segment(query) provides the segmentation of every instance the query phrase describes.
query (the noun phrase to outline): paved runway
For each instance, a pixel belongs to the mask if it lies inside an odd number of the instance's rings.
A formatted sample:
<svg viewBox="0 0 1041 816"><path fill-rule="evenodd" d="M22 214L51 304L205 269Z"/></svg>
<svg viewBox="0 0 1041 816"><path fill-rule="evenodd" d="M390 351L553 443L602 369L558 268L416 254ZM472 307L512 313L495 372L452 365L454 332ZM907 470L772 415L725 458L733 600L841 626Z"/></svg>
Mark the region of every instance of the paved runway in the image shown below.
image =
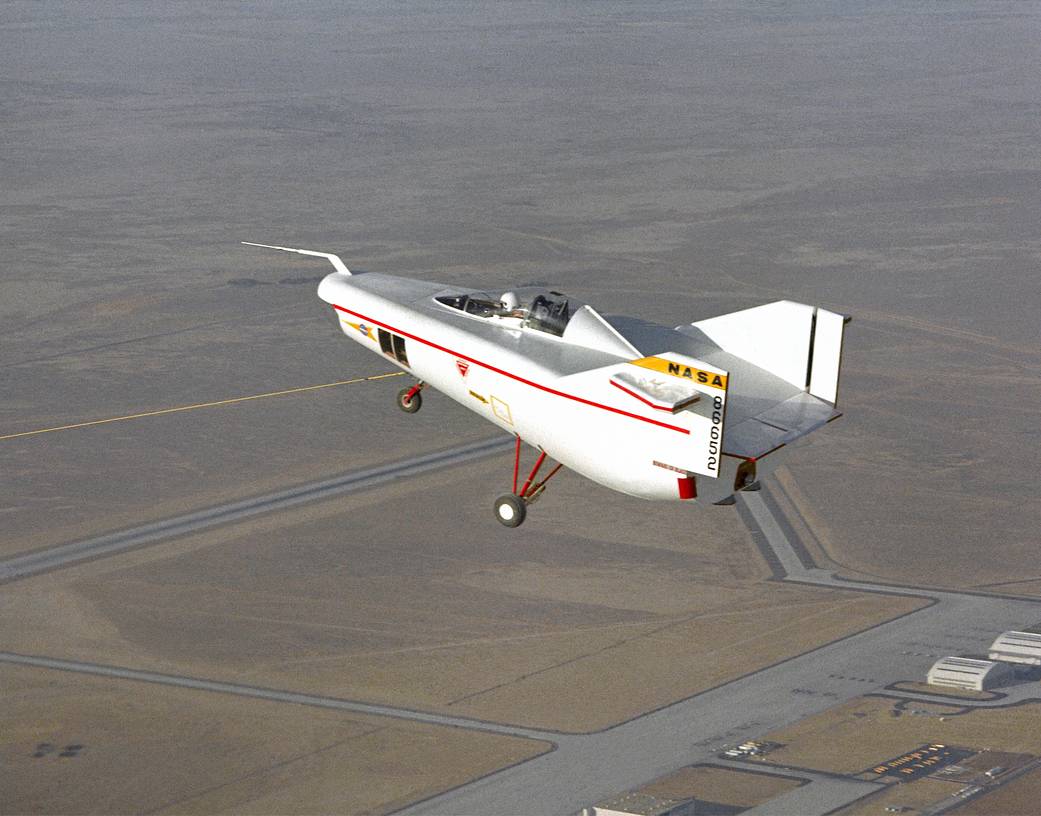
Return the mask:
<svg viewBox="0 0 1041 816"><path fill-rule="evenodd" d="M268 481L273 462L302 481L341 470L335 455L311 469L340 413L323 399L289 410L209 414L190 431L166 418L138 436L108 422L93 440L68 444L52 430L95 416L269 388L272 383L333 381L355 365L316 330L315 269L251 253L234 242L247 238L340 250L352 266L500 288L539 279L618 311L679 324L783 297L827 306L856 316L843 378L853 428L825 436L797 479L871 572L887 566L924 584L944 565L951 585L1032 577L1040 478L1010 464L1039 451L1036 293L1041 167L1036 135L1040 15L1036 4L802 4L778 9L753 3L275 4L58 3L5 5L0 26L13 46L0 51L9 138L5 144L2 316L6 437L4 525L8 535L0 582L13 581L448 464L419 460L287 490ZM566 812L713 753L715 748L925 671L935 655L980 651L998 630L1041 620L1039 603L923 591L935 605L599 734L557 737L558 751L417 805L412 812ZM805 562L787 527L750 496L742 509L779 580L907 594L906 588L846 584ZM362 394L352 410L371 407L371 457L387 442L403 460L423 433L393 438L374 394ZM147 520L156 501L179 502L173 513L224 500L230 503L109 534L108 515ZM211 493L228 474L278 493L235 503ZM30 535L49 546L79 535L94 538L28 553ZM262 456L248 453L257 438L270 442ZM965 399L969 381L983 396Z"/></svg>
<svg viewBox="0 0 1041 816"><path fill-rule="evenodd" d="M460 717L456 717L408 709L369 704L345 699L271 689L225 682L83 662L0 652L0 663L51 669L214 692L300 705L349 711L368 715L397 718L434 725L446 726L539 740L552 741L557 737L554 733Z"/></svg>
<svg viewBox="0 0 1041 816"><path fill-rule="evenodd" d="M829 813L878 790L880 784L851 779L821 778L812 781L808 784L790 791L743 812L743 816L803 816Z"/></svg>
<svg viewBox="0 0 1041 816"><path fill-rule="evenodd" d="M0 562L0 584L99 557L111 555L223 524L305 503L374 487L393 480L463 463L507 450L513 445L513 438L503 436L480 441L386 465L349 472L343 475L236 502L225 504L123 531L30 553Z"/></svg>
<svg viewBox="0 0 1041 816"><path fill-rule="evenodd" d="M936 599L933 605L602 732L559 742L557 751L402 810L402 814L511 813L569 813L688 765L714 759L723 745L736 743L794 722L848 700L908 677L923 676L936 657L984 649L997 633L1038 618L1041 602L853 583L835 579L829 572L806 568L759 494L744 494L741 499L782 565L792 573L785 579L879 593L913 594ZM842 779L819 778L758 811L765 813L825 814L876 789L873 784Z"/></svg>
<svg viewBox="0 0 1041 816"><path fill-rule="evenodd" d="M930 606L606 730L588 735L561 734L321 696L44 657L0 653L1 662L185 687L299 704L333 708L549 741L556 750L408 807L405 814L458 814L573 813L590 804L690 764L714 759L722 747L791 723L867 692L876 692L895 681L923 675L936 656L982 650L997 633L1041 617L1041 602L952 592L938 592L842 581L823 570L807 567L760 493L741 496L743 517L750 521L760 543L765 542L784 580L877 593L918 595L935 600ZM367 487L503 451L512 443L505 438L483 441L179 517L127 531L0 562L0 574L8 580L153 543L210 526ZM873 791L873 784L821 777L787 795L768 812L824 813ZM1033 690L1022 689L1013 698L1018 701Z"/></svg>

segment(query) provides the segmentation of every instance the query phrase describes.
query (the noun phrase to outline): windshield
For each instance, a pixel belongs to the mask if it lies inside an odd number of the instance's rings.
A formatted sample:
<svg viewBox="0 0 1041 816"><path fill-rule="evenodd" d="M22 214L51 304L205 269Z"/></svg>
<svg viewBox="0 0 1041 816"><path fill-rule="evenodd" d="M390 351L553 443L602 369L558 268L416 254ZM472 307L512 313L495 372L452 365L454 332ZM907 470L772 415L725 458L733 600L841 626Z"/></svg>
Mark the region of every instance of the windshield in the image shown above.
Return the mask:
<svg viewBox="0 0 1041 816"><path fill-rule="evenodd" d="M520 320L521 326L561 337L574 311L568 298L560 292L537 289L507 291L498 300L484 292L439 296L435 298L438 302L450 307L481 318L514 318Z"/></svg>
<svg viewBox="0 0 1041 816"><path fill-rule="evenodd" d="M505 313L504 303L494 300L484 293L474 293L454 296L441 296L436 298L437 302L479 317L501 316Z"/></svg>

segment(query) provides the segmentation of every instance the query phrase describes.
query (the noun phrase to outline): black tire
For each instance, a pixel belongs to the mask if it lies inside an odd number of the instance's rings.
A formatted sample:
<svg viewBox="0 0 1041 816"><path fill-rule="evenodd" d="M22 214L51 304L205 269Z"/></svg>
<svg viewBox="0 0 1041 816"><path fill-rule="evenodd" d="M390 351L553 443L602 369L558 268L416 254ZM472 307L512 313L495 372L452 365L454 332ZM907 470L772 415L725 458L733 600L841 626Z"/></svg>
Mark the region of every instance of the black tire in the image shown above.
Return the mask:
<svg viewBox="0 0 1041 816"><path fill-rule="evenodd" d="M421 408L422 402L421 392L417 391L410 399L409 397L410 388L400 390L397 396L398 407L403 411L410 414L417 412Z"/></svg>
<svg viewBox="0 0 1041 816"><path fill-rule="evenodd" d="M522 524L526 517L526 505L524 501L514 494L506 494L496 499L494 505L496 519L506 527L514 528Z"/></svg>

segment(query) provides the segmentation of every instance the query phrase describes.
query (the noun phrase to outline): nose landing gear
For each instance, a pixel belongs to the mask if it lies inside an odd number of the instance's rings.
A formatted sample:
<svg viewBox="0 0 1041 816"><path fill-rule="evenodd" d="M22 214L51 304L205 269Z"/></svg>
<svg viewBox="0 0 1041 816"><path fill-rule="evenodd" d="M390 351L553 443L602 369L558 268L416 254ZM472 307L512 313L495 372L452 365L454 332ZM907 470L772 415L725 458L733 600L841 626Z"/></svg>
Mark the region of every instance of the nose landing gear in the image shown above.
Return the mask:
<svg viewBox="0 0 1041 816"><path fill-rule="evenodd" d="M518 492L518 484L521 444L521 440L518 435L516 439L513 478L513 492L499 497L495 500L494 507L495 516L500 523L511 528L519 526L526 518L527 506L535 502L544 492L546 483L563 467L558 463L543 480L536 483L535 479L548 454L540 450L540 454L527 478Z"/></svg>
<svg viewBox="0 0 1041 816"><path fill-rule="evenodd" d="M422 398L420 392L427 386L421 380L411 387L403 389L397 394L397 403L399 408L403 411L411 414L417 412L420 408L422 404Z"/></svg>

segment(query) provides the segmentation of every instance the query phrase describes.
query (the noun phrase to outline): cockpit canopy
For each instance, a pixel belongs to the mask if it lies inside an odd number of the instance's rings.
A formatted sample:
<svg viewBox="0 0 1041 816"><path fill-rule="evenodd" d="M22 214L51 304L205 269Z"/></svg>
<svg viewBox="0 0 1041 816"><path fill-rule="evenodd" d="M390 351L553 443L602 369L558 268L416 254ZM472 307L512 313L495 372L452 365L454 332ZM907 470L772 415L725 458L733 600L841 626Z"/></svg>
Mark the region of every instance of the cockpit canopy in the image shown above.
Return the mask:
<svg viewBox="0 0 1041 816"><path fill-rule="evenodd" d="M499 299L483 292L473 292L457 295L445 295L434 298L440 303L480 318L518 318L521 327L533 329L561 337L572 316L583 304L576 302L559 292L537 288L527 287L505 292Z"/></svg>

